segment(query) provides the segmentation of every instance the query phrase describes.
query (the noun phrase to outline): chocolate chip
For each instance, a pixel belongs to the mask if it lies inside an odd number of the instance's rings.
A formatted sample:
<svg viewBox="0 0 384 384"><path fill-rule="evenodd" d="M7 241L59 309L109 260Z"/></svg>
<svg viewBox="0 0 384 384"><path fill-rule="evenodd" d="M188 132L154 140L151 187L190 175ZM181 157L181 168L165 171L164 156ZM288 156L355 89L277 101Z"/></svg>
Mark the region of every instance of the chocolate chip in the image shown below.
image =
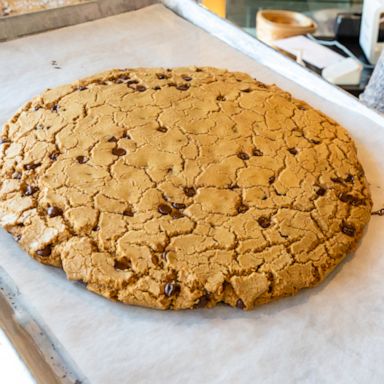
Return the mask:
<svg viewBox="0 0 384 384"><path fill-rule="evenodd" d="M165 204L160 204L158 207L158 212L162 214L163 215L167 215L171 213L172 211L171 207Z"/></svg>
<svg viewBox="0 0 384 384"><path fill-rule="evenodd" d="M216 97L216 100L219 101L225 101L225 97L221 95L220 95Z"/></svg>
<svg viewBox="0 0 384 384"><path fill-rule="evenodd" d="M157 85L158 86L154 86L153 89L156 90L160 90L161 88L161 87Z"/></svg>
<svg viewBox="0 0 384 384"><path fill-rule="evenodd" d="M316 192L317 195L320 196L324 196L326 192L326 189L322 187L319 187Z"/></svg>
<svg viewBox="0 0 384 384"><path fill-rule="evenodd" d="M118 140L116 137L112 136L109 140L108 138L108 142L117 142Z"/></svg>
<svg viewBox="0 0 384 384"><path fill-rule="evenodd" d="M77 163L83 164L87 162L88 160L88 158L84 156L80 155L81 156L77 156L76 159L79 162Z"/></svg>
<svg viewBox="0 0 384 384"><path fill-rule="evenodd" d="M356 230L354 226L350 224L343 223L341 226L341 231L346 235L352 237L355 235Z"/></svg>
<svg viewBox="0 0 384 384"><path fill-rule="evenodd" d="M247 153L243 152L240 152L237 154L238 158L239 158L243 160L247 160L249 159L249 155Z"/></svg>
<svg viewBox="0 0 384 384"><path fill-rule="evenodd" d="M62 215L63 213L63 212L60 208L53 206L51 206L47 208L47 212L48 216L52 218L58 216Z"/></svg>
<svg viewBox="0 0 384 384"><path fill-rule="evenodd" d="M245 213L249 208L248 206L244 204L240 204L237 208L238 213Z"/></svg>
<svg viewBox="0 0 384 384"><path fill-rule="evenodd" d="M134 216L133 210L131 208L127 208L127 209L123 211L123 216L127 216L132 217Z"/></svg>
<svg viewBox="0 0 384 384"><path fill-rule="evenodd" d="M137 85L136 88L137 91L142 92L146 91L147 88L143 85Z"/></svg>
<svg viewBox="0 0 384 384"><path fill-rule="evenodd" d="M58 112L59 108L59 105L58 104L54 104L51 108L51 111L54 112Z"/></svg>
<svg viewBox="0 0 384 384"><path fill-rule="evenodd" d="M272 177L269 177L268 181L270 185L274 183L275 179L275 176L270 176Z"/></svg>
<svg viewBox="0 0 384 384"><path fill-rule="evenodd" d="M14 238L16 242L19 242L20 241L22 236L20 234L14 237Z"/></svg>
<svg viewBox="0 0 384 384"><path fill-rule="evenodd" d="M113 148L112 150L112 154L118 156L122 156L126 154L126 150L122 148Z"/></svg>
<svg viewBox="0 0 384 384"><path fill-rule="evenodd" d="M303 110L304 111L308 109L303 105L299 105L298 108L299 110Z"/></svg>
<svg viewBox="0 0 384 384"><path fill-rule="evenodd" d="M127 81L127 84L128 86L133 84L137 84L140 82L137 80L131 80Z"/></svg>
<svg viewBox="0 0 384 384"><path fill-rule="evenodd" d="M191 81L192 79L193 78L187 75L182 75L181 77L186 81Z"/></svg>
<svg viewBox="0 0 384 384"><path fill-rule="evenodd" d="M244 302L240 299L238 299L236 303L236 307L239 309L243 310L245 307Z"/></svg>
<svg viewBox="0 0 384 384"><path fill-rule="evenodd" d="M172 212L171 217L174 219L179 219L184 217L184 216L180 211L176 210Z"/></svg>
<svg viewBox="0 0 384 384"><path fill-rule="evenodd" d="M194 70L197 72L203 72L203 69L202 69L198 67Z"/></svg>
<svg viewBox="0 0 384 384"><path fill-rule="evenodd" d="M100 229L101 228L97 225L93 227L92 230L93 231L99 231Z"/></svg>
<svg viewBox="0 0 384 384"><path fill-rule="evenodd" d="M345 179L344 178L345 182L349 183L353 183L354 181L354 176L352 174L348 174L346 178Z"/></svg>
<svg viewBox="0 0 384 384"><path fill-rule="evenodd" d="M331 177L331 181L335 183L342 184L344 184L343 179L339 177Z"/></svg>
<svg viewBox="0 0 384 384"><path fill-rule="evenodd" d="M27 185L24 191L24 195L26 196L30 196L37 192L39 189L39 188L35 186Z"/></svg>
<svg viewBox="0 0 384 384"><path fill-rule="evenodd" d="M49 245L48 244L45 248L37 250L36 253L39 256L43 257L47 257L51 255L51 246Z"/></svg>
<svg viewBox="0 0 384 384"><path fill-rule="evenodd" d="M340 201L350 204L353 206L358 206L363 204L364 202L364 200L350 194L346 193L341 193L339 196Z"/></svg>
<svg viewBox="0 0 384 384"><path fill-rule="evenodd" d="M185 91L189 89L190 85L188 84L181 84L179 85L175 88L181 91Z"/></svg>
<svg viewBox="0 0 384 384"><path fill-rule="evenodd" d="M159 80L163 80L168 78L169 77L162 73L157 73L156 76Z"/></svg>
<svg viewBox="0 0 384 384"><path fill-rule="evenodd" d="M209 302L211 294L207 293L200 297L196 305L194 306L197 308L202 308L206 307Z"/></svg>
<svg viewBox="0 0 384 384"><path fill-rule="evenodd" d="M174 282L169 282L171 283L166 283L164 287L164 294L168 297L169 297L176 294L180 291L180 286Z"/></svg>
<svg viewBox="0 0 384 384"><path fill-rule="evenodd" d="M288 150L292 155L296 155L298 152L296 148L289 148Z"/></svg>
<svg viewBox="0 0 384 384"><path fill-rule="evenodd" d="M172 69L171 68L167 68L166 71L168 72L172 72Z"/></svg>
<svg viewBox="0 0 384 384"><path fill-rule="evenodd" d="M126 132L125 132L122 137L127 139L130 140L131 138L131 136Z"/></svg>
<svg viewBox="0 0 384 384"><path fill-rule="evenodd" d="M263 216L262 216L257 219L259 225L263 228L267 228L271 225L271 221L269 217Z"/></svg>
<svg viewBox="0 0 384 384"><path fill-rule="evenodd" d="M131 264L129 260L125 257L123 257L123 258L119 260L115 260L114 263L114 268L118 270L126 270L130 268Z"/></svg>
<svg viewBox="0 0 384 384"><path fill-rule="evenodd" d="M241 92L247 93L251 92L251 89L249 88L245 88L247 89L242 89Z"/></svg>
<svg viewBox="0 0 384 384"><path fill-rule="evenodd" d="M231 190L238 189L239 188L238 184L234 183L236 184L232 184L227 187Z"/></svg>
<svg viewBox="0 0 384 384"><path fill-rule="evenodd" d="M192 197L196 194L196 190L192 187L184 187L184 189L183 189L186 196L191 197Z"/></svg>
<svg viewBox="0 0 384 384"><path fill-rule="evenodd" d="M31 170L35 169L40 166L41 166L41 163L29 163L31 164L26 164L22 167L26 170Z"/></svg>
<svg viewBox="0 0 384 384"><path fill-rule="evenodd" d="M16 172L14 173L13 173L12 177L13 179L17 179L17 180L21 179L22 175L20 172Z"/></svg>
<svg viewBox="0 0 384 384"><path fill-rule="evenodd" d="M321 143L321 141L317 139L313 139L309 140L314 144L317 145Z"/></svg>
<svg viewBox="0 0 384 384"><path fill-rule="evenodd" d="M252 151L252 155L255 156L263 156L263 152L260 150L256 148L255 147Z"/></svg>
<svg viewBox="0 0 384 384"><path fill-rule="evenodd" d="M42 108L40 105L35 105L37 106L34 106L32 110L35 111L37 111Z"/></svg>
<svg viewBox="0 0 384 384"><path fill-rule="evenodd" d="M161 126L162 127L158 127L157 130L158 131L164 133L168 131L169 130L165 127Z"/></svg>
<svg viewBox="0 0 384 384"><path fill-rule="evenodd" d="M52 161L56 161L60 153L58 152L54 152L50 154L49 157Z"/></svg>
<svg viewBox="0 0 384 384"><path fill-rule="evenodd" d="M176 209L185 209L186 207L186 205L182 203L177 203L173 202L171 205Z"/></svg>
<svg viewBox="0 0 384 384"><path fill-rule="evenodd" d="M87 89L87 87L85 86L82 86L78 87L79 92L80 91L83 91Z"/></svg>

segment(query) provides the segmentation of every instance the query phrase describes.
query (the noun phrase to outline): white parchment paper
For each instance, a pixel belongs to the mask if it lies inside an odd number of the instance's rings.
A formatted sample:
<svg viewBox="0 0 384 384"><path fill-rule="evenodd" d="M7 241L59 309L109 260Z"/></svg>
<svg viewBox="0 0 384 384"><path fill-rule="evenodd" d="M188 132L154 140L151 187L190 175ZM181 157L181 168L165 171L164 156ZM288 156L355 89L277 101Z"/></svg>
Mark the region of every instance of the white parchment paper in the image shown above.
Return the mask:
<svg viewBox="0 0 384 384"><path fill-rule="evenodd" d="M47 328L57 339L91 383L309 383L383 383L384 372L384 217L374 216L356 253L349 256L322 285L289 298L246 312L225 307L179 312L164 312L127 306L110 302L87 291L80 285L67 281L62 271L38 264L18 248L16 244L4 231L0 231L0 264L16 283L32 310L37 312ZM24 102L47 87L51 87L113 67L150 66L210 65L244 71L267 83L274 82L327 113L347 127L356 141L362 163L369 179L376 209L384 206L384 125L379 117L372 119L354 111L347 102L344 107L331 103L261 65L158 4L142 10L0 44L0 119L2 124ZM52 59L62 68L55 70Z"/></svg>

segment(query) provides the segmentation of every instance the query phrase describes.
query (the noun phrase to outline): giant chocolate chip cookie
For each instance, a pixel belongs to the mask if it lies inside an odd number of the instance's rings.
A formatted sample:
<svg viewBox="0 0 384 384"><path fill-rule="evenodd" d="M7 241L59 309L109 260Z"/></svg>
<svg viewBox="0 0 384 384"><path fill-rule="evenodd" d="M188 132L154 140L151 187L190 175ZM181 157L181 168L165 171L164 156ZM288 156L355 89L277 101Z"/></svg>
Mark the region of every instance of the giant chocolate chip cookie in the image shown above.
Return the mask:
<svg viewBox="0 0 384 384"><path fill-rule="evenodd" d="M325 115L274 86L266 86L245 74L212 68L143 69L114 70L47 91L24 106L5 126L2 134L0 208L1 223L30 255L40 262L62 267L69 279L80 280L91 290L112 299L131 304L166 309L213 306L220 301L245 310L282 296L291 295L322 280L357 243L370 216L371 200L363 170L358 161L354 144L344 129Z"/></svg>

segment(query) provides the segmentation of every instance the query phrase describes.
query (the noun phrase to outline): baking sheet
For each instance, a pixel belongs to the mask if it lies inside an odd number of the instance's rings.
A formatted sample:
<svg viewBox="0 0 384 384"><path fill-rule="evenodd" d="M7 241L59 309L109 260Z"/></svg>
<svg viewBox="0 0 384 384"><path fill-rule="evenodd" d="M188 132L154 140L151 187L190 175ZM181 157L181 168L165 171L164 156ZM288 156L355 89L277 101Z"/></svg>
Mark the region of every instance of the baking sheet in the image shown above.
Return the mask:
<svg viewBox="0 0 384 384"><path fill-rule="evenodd" d="M362 383L381 383L384 375L384 298L382 278L384 272L383 217L374 216L356 254L350 256L319 288L304 291L297 296L263 306L251 312L245 312L225 307L178 312L163 312L112 303L87 291L79 284L67 281L62 271L41 265L29 258L4 231L0 231L0 263L17 285L25 303L57 341L91 383L255 383ZM382 156L384 149L384 121L377 115L364 115L357 111L352 100L343 107L323 98L263 66L159 5L80 25L0 44L0 123L4 123L23 102L45 89L112 67L143 66L214 65L247 72L265 82L274 82L326 112L347 127L356 141L360 156L370 182L376 209L384 205L384 171ZM56 61L60 69L55 69L51 60Z"/></svg>

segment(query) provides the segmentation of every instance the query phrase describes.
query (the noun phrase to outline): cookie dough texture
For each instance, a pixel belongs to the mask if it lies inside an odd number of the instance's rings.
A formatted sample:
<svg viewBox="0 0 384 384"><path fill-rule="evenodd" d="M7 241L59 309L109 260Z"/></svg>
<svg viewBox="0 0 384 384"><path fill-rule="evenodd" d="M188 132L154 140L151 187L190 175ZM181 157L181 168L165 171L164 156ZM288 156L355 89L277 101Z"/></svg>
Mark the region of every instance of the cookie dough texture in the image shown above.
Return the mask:
<svg viewBox="0 0 384 384"><path fill-rule="evenodd" d="M5 126L2 133L1 162L0 222L33 258L43 263L63 268L69 279L83 281L90 290L109 298L131 304L164 309L211 307L220 302L246 310L319 283L356 244L370 218L371 200L363 170L357 159L355 146L346 131L330 118L275 86L264 85L246 74L207 67L200 67L168 69L125 69L108 71L72 84L49 90L25 105Z"/></svg>

